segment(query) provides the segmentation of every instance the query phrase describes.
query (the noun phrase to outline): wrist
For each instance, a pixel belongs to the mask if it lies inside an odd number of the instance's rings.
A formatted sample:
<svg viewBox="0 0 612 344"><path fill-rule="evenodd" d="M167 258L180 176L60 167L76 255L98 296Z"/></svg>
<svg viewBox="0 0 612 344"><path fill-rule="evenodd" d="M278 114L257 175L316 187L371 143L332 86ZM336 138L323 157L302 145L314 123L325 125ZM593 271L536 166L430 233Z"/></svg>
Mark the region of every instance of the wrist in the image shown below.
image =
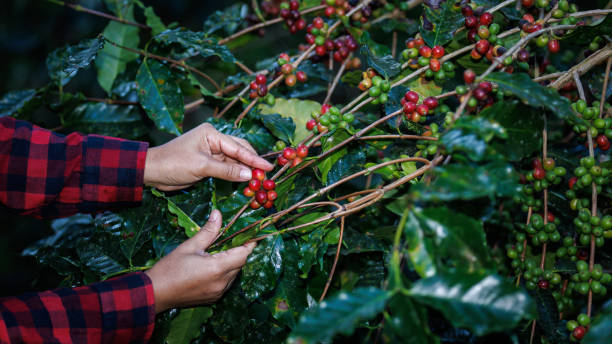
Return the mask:
<svg viewBox="0 0 612 344"><path fill-rule="evenodd" d="M146 159L145 160L144 175L143 179L144 185L151 186L155 186L158 184L159 176L157 160L158 149L155 147L147 149Z"/></svg>

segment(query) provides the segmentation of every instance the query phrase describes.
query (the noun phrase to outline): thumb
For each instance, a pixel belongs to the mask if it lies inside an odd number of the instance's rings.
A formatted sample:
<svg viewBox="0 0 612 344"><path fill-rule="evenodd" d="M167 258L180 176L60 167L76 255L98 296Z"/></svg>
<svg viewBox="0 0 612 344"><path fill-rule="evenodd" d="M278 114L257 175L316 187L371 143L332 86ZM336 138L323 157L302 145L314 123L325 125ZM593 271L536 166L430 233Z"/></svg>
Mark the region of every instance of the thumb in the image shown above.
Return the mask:
<svg viewBox="0 0 612 344"><path fill-rule="evenodd" d="M252 173L248 167L234 163L218 161L210 158L206 166L206 171L204 171L205 175L225 180L239 182L243 181L247 181L251 179Z"/></svg>
<svg viewBox="0 0 612 344"><path fill-rule="evenodd" d="M256 246L256 242L250 242L250 243L217 253L211 257L216 260L219 265L220 266L228 270L233 270L241 268L246 262L249 255L253 250Z"/></svg>
<svg viewBox="0 0 612 344"><path fill-rule="evenodd" d="M211 212L208 220L206 224L201 227L200 231L188 240L190 249L199 250L204 250L210 246L216 239L219 233L221 227L222 221L222 216L219 210L216 209Z"/></svg>

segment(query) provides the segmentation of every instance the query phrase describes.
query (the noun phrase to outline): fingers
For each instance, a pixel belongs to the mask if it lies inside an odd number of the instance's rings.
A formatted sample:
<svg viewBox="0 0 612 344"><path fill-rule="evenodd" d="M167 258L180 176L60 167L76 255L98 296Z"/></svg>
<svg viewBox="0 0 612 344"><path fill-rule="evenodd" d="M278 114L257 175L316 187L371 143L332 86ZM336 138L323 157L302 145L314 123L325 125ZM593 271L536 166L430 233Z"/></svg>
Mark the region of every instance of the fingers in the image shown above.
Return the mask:
<svg viewBox="0 0 612 344"><path fill-rule="evenodd" d="M208 222L191 238L185 242L191 250L204 250L210 246L216 239L219 233L221 227L222 221L222 216L219 210L214 209L210 214Z"/></svg>
<svg viewBox="0 0 612 344"><path fill-rule="evenodd" d="M244 147L230 136L221 134L219 143L221 152L229 157L237 160L248 166L255 168L259 168L267 171L272 170L273 166L268 162L264 159L258 156L255 152L248 149Z"/></svg>
<svg viewBox="0 0 612 344"><path fill-rule="evenodd" d="M257 154L256 150L252 147L250 143L244 139L236 137L234 137L232 138L245 148L254 153Z"/></svg>
<svg viewBox="0 0 612 344"><path fill-rule="evenodd" d="M213 159L208 159L205 169L204 173L209 176L230 181L241 182L250 180L252 176L251 170L247 167L241 164L234 163L227 161L220 161Z"/></svg>
<svg viewBox="0 0 612 344"><path fill-rule="evenodd" d="M218 253L212 256L217 262L221 268L228 270L240 269L246 262L248 255L252 252L256 245L257 244L253 242L237 247L233 248L229 250Z"/></svg>

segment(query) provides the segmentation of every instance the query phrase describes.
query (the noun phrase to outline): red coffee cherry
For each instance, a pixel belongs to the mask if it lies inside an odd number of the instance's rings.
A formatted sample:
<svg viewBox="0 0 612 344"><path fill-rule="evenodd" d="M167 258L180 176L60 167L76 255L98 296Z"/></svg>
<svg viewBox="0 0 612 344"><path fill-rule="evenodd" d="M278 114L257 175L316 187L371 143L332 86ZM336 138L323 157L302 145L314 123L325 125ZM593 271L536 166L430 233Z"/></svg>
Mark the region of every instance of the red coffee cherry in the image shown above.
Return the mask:
<svg viewBox="0 0 612 344"><path fill-rule="evenodd" d="M445 52L445 49L441 46L437 45L432 48L432 56L437 59L438 59L444 56Z"/></svg>
<svg viewBox="0 0 612 344"><path fill-rule="evenodd" d="M258 191L255 196L255 200L260 204L265 204L263 203L267 202L267 192L263 191Z"/></svg>
<svg viewBox="0 0 612 344"><path fill-rule="evenodd" d="M304 145L301 145L297 147L296 153L297 157L302 158L304 158L308 156L308 147Z"/></svg>
<svg viewBox="0 0 612 344"><path fill-rule="evenodd" d="M533 170L533 175L535 179L541 180L545 178L546 177L546 173L544 169L542 168L537 168Z"/></svg>
<svg viewBox="0 0 612 344"><path fill-rule="evenodd" d="M317 124L317 121L314 119L310 119L306 124L306 126L307 130L312 131Z"/></svg>
<svg viewBox="0 0 612 344"><path fill-rule="evenodd" d="M476 75L474 71L470 69L468 69L464 71L464 80L466 84L470 84L473 83L476 77Z"/></svg>
<svg viewBox="0 0 612 344"><path fill-rule="evenodd" d="M417 103L420 97L418 93L414 91L409 91L407 92L406 92L404 97L407 101L415 103Z"/></svg>
<svg viewBox="0 0 612 344"><path fill-rule="evenodd" d="M254 200L250 203L250 207L255 210L255 209L259 209L261 206L262 205L255 200Z"/></svg>
<svg viewBox="0 0 612 344"><path fill-rule="evenodd" d="M493 16L491 13L487 12L485 12L479 17L479 21L480 25L482 25L489 26L493 21Z"/></svg>
<svg viewBox="0 0 612 344"><path fill-rule="evenodd" d="M243 193L246 197L252 197L256 194L255 193L251 188L247 186L247 187L244 188Z"/></svg>
<svg viewBox="0 0 612 344"><path fill-rule="evenodd" d="M587 332L585 327L583 326L577 326L572 332L573 337L577 339L577 340L581 340Z"/></svg>
<svg viewBox="0 0 612 344"><path fill-rule="evenodd" d="M419 105L418 105L416 110L418 114L422 116L426 116L427 115L429 111L429 107L427 105L423 104Z"/></svg>
<svg viewBox="0 0 612 344"><path fill-rule="evenodd" d="M267 80L267 78L266 76L262 74L258 74L255 80L257 84L261 85L266 84Z"/></svg>
<svg viewBox="0 0 612 344"><path fill-rule="evenodd" d="M252 179L257 179L255 180L263 181L265 178L265 172L262 170L257 168L252 170Z"/></svg>
<svg viewBox="0 0 612 344"><path fill-rule="evenodd" d="M254 191L258 191L260 189L261 185L261 181L257 179L253 179L249 181L249 188Z"/></svg>
<svg viewBox="0 0 612 344"><path fill-rule="evenodd" d="M290 147L286 147L283 151L283 157L288 160L294 160L297 156L295 149L294 149Z"/></svg>
<svg viewBox="0 0 612 344"><path fill-rule="evenodd" d="M424 104L431 110L435 109L438 105L438 101L437 98L433 97L428 97L423 101L423 105Z"/></svg>
<svg viewBox="0 0 612 344"><path fill-rule="evenodd" d="M274 190L276 186L275 182L272 180L268 179L263 181L262 185L265 190Z"/></svg>
<svg viewBox="0 0 612 344"><path fill-rule="evenodd" d="M307 74L303 71L298 71L296 74L297 80L302 83L307 81Z"/></svg>
<svg viewBox="0 0 612 344"><path fill-rule="evenodd" d="M277 199L277 192L273 190L271 190L267 192L267 197L269 201L273 201Z"/></svg>

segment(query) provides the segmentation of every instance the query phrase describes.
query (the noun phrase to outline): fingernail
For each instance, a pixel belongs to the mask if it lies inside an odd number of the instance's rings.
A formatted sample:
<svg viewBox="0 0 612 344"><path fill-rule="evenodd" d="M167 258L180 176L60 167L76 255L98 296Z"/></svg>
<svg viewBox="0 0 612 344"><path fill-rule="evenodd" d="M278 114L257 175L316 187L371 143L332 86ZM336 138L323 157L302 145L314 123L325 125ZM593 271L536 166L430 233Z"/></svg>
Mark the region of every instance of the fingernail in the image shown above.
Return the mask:
<svg viewBox="0 0 612 344"><path fill-rule="evenodd" d="M218 222L220 219L221 215L219 211L215 209L211 213L210 218L209 220L213 222Z"/></svg>
<svg viewBox="0 0 612 344"><path fill-rule="evenodd" d="M240 173L240 178L246 180L252 179L251 178L252 174L250 170L246 169L242 169Z"/></svg>

